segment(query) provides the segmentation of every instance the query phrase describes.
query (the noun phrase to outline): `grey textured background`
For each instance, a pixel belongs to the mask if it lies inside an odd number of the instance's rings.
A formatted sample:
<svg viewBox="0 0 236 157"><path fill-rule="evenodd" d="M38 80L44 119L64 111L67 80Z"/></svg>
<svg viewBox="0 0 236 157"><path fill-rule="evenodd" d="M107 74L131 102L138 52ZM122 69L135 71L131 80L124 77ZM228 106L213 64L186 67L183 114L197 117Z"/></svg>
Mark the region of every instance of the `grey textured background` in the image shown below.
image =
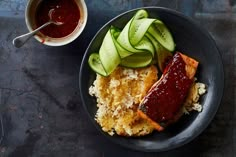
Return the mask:
<svg viewBox="0 0 236 157"><path fill-rule="evenodd" d="M0 140L0 157L74 157L78 156L83 157L93 157L146 156L150 157L159 156L172 156L231 157L236 157L236 41L236 0L86 0L89 13L89 18L86 28L81 37L69 45L58 48L45 46L32 39L23 47L19 49L14 48L12 44L12 39L18 35L28 32L24 20L24 11L27 0L0 0L0 112L3 129L0 128L0 132L3 136ZM191 17L208 30L215 40L221 52L223 60L225 72L225 93L220 107L214 119L207 129L198 137L193 141L182 147L168 152L156 153L146 153L129 150L111 143L96 130L88 118L82 107L78 90L78 79L80 63L84 52L91 39L100 27L113 17L124 11L141 6L161 6L171 8L179 11Z"/></svg>

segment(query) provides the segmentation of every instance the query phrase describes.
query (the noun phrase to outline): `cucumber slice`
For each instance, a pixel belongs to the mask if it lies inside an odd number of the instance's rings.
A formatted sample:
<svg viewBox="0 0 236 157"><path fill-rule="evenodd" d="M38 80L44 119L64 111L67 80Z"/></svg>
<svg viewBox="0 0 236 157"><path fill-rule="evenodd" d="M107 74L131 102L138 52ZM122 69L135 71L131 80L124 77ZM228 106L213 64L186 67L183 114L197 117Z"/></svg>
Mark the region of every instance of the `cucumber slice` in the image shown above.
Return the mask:
<svg viewBox="0 0 236 157"><path fill-rule="evenodd" d="M154 21L153 23L148 30L149 33L152 34L155 39L165 48L170 51L174 51L175 47L175 44L172 36L170 32L163 22L159 20Z"/></svg>
<svg viewBox="0 0 236 157"><path fill-rule="evenodd" d="M160 47L160 45L156 40L150 33L147 33L145 34L147 37L151 42L154 47L156 53L159 51Z"/></svg>
<svg viewBox="0 0 236 157"><path fill-rule="evenodd" d="M131 44L129 40L129 36L128 33L129 35L129 30L131 22L133 19L133 17L126 25L122 31L121 32L118 38L117 37L117 42L123 47L127 50L134 53L136 52L140 52L140 50L135 49Z"/></svg>
<svg viewBox="0 0 236 157"><path fill-rule="evenodd" d="M119 55L121 59L131 55L134 53L132 52L131 52L127 50L123 47L117 42L117 39L120 34L121 31L117 28L113 26L111 26L110 30L113 41L117 49Z"/></svg>
<svg viewBox="0 0 236 157"><path fill-rule="evenodd" d="M120 61L120 57L117 50L112 38L111 31L111 29L109 29L109 30L105 36L99 51L99 56L102 64L105 70L107 75L108 75L119 65Z"/></svg>
<svg viewBox="0 0 236 157"><path fill-rule="evenodd" d="M129 30L129 39L130 43L134 46L140 42L144 36L150 26L155 20L155 19L146 18L148 17L148 13L144 10L139 10L135 15L133 18L133 20L131 22Z"/></svg>
<svg viewBox="0 0 236 157"><path fill-rule="evenodd" d="M147 33L146 35L150 40L155 48L156 53L156 57L158 66L161 71L162 73L166 65L168 60L173 56L171 52L166 49L160 44L159 44L151 34Z"/></svg>
<svg viewBox="0 0 236 157"><path fill-rule="evenodd" d="M119 44L121 46L126 50L133 53L143 53L148 51L150 53L154 56L154 49L152 45L148 39L146 38L144 38L146 32L155 19L147 19L148 15L146 11L144 10L139 10L134 16L126 25L124 29L122 31L117 39L117 41ZM122 53L121 52L123 51L119 51L121 58L124 58ZM130 52L127 56L131 55Z"/></svg>
<svg viewBox="0 0 236 157"><path fill-rule="evenodd" d="M137 20L133 20L133 22L131 24L129 32L129 39L131 44L135 46L136 45L141 41L147 31L151 25L155 20L156 19L141 19Z"/></svg>
<svg viewBox="0 0 236 157"><path fill-rule="evenodd" d="M93 53L89 56L89 60L88 61L89 65L91 68L92 69L97 73L103 76L108 76L100 60L99 55L98 53Z"/></svg>
<svg viewBox="0 0 236 157"><path fill-rule="evenodd" d="M152 55L149 54L151 53L139 53L141 54L137 54L129 56L121 60L121 61L120 65L131 68L136 68L145 67L151 64L153 59Z"/></svg>
<svg viewBox="0 0 236 157"><path fill-rule="evenodd" d="M148 52L149 53L144 53L141 51L141 53L146 54L150 53L150 56L151 54L154 58L155 50L150 40L145 36L144 36L142 40L140 42L135 48L140 50L146 51L144 52ZM138 55L138 52L137 53Z"/></svg>
<svg viewBox="0 0 236 157"><path fill-rule="evenodd" d="M155 62L154 58L157 56L157 62L160 69L163 70L164 68L164 64L167 58L172 55L170 51L172 51L176 48L171 34L167 27L160 20L148 18L148 13L144 10L139 10L133 17L125 26L121 32L118 28L112 26L107 33L104 38L98 54L93 52L89 58L89 64L92 69L103 76L108 76L120 63L120 65L132 68L144 67Z"/></svg>

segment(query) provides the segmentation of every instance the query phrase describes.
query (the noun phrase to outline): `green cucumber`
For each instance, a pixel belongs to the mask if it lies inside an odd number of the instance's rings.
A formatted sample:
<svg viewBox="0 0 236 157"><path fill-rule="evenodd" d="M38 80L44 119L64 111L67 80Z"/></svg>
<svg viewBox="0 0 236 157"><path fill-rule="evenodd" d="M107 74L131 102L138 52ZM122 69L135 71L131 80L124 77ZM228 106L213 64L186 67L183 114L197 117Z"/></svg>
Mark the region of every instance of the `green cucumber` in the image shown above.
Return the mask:
<svg viewBox="0 0 236 157"><path fill-rule="evenodd" d="M144 10L139 10L133 17L125 26L122 31L112 25L104 38L101 46L98 53L92 53L89 58L89 64L92 69L100 75L107 76L119 65L132 68L144 67L149 65L155 62L155 56L157 56L157 62L160 69L163 70L163 62L167 57L172 55L170 51L174 51L175 47L174 41L170 32L166 26L160 20L148 18L148 13Z"/></svg>
<svg viewBox="0 0 236 157"><path fill-rule="evenodd" d="M92 69L97 73L103 76L107 76L107 74L100 60L99 54L97 53L93 53L89 56L89 60L88 61L89 65L91 68Z"/></svg>
<svg viewBox="0 0 236 157"><path fill-rule="evenodd" d="M135 49L131 44L129 40L129 30L131 22L133 19L131 19L126 25L122 31L121 32L118 38L117 37L117 42L123 47L127 50L134 53L136 52L140 52L140 50Z"/></svg>
<svg viewBox="0 0 236 157"><path fill-rule="evenodd" d="M121 65L125 67L132 68L136 68L145 67L151 64L153 59L152 55L149 54L151 53L144 53L146 52L138 54L137 54L129 56L121 60L120 66Z"/></svg>
<svg viewBox="0 0 236 157"><path fill-rule="evenodd" d="M89 64L92 69L98 73L104 76L107 76L119 65L120 61L120 57L118 53L111 34L111 29L109 29L104 38L101 46L99 52L99 54L95 53L91 54L89 58Z"/></svg>
<svg viewBox="0 0 236 157"><path fill-rule="evenodd" d="M139 10L135 15L133 18L133 20L131 22L129 30L129 39L130 43L134 46L138 44L142 39L150 26L155 20L155 19L146 18L148 17L148 13L144 10Z"/></svg>
<svg viewBox="0 0 236 157"><path fill-rule="evenodd" d="M102 64L108 76L119 64L120 62L120 57L118 53L117 49L113 41L111 33L111 29L109 29L109 30L105 36L99 51L99 56Z"/></svg>
<svg viewBox="0 0 236 157"><path fill-rule="evenodd" d="M110 30L113 41L117 49L119 55L121 59L131 55L134 53L132 52L131 52L127 50L123 47L117 42L117 39L120 34L121 31L117 28L113 26L111 26Z"/></svg>
<svg viewBox="0 0 236 157"><path fill-rule="evenodd" d="M148 33L146 33L146 35L150 40L155 48L157 62L158 66L161 71L162 72L163 72L166 65L166 63L169 59L170 58L174 55L173 54L162 46L162 45L158 43L152 35Z"/></svg>
<svg viewBox="0 0 236 157"><path fill-rule="evenodd" d="M145 36L144 36L142 40L140 42L136 47L137 49L139 48L144 50L146 51L142 51L134 53L134 54L121 59L121 61L120 65L131 68L136 68L143 67L147 66L151 64L155 54L155 50L152 44L149 39Z"/></svg>
<svg viewBox="0 0 236 157"><path fill-rule="evenodd" d="M152 44L149 39L145 36L143 38L135 48L141 50L145 51L143 52L149 52L147 53L145 54L149 54L154 57L155 51L155 50ZM142 51L141 52L142 54ZM138 52L137 53L138 55Z"/></svg>
<svg viewBox="0 0 236 157"><path fill-rule="evenodd" d="M157 20L154 22L153 23L148 30L149 33L153 35L154 38L165 48L170 51L174 51L175 48L175 44L172 36L170 32L163 22L159 20Z"/></svg>
<svg viewBox="0 0 236 157"><path fill-rule="evenodd" d="M148 14L147 13L145 10L139 10L130 21L129 21L121 32L118 38L117 37L117 42L125 49L133 53L143 53L148 51L150 53L154 56L154 49L152 45L149 40L144 38L145 34L149 27L155 19L147 19Z"/></svg>

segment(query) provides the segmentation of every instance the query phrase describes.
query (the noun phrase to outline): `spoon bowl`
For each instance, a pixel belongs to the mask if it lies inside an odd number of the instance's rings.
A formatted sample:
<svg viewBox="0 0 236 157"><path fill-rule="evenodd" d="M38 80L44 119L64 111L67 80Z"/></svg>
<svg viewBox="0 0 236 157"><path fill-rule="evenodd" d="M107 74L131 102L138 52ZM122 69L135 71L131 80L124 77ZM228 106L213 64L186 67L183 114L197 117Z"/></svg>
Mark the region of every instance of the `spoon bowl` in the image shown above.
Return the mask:
<svg viewBox="0 0 236 157"><path fill-rule="evenodd" d="M86 25L87 21L87 8L86 4L84 0L74 0L76 4L78 7L80 15L80 18L76 27L72 33L64 37L56 38L51 37L44 34L39 31L38 33L34 35L34 38L41 43L45 45L52 46L60 46L68 44L76 39L83 31ZM36 14L37 10L42 2L47 0L28 0L25 13L25 20L27 27L30 32L36 29L37 28L36 19ZM52 10L52 19L54 15L53 11ZM56 20L56 21L60 23L60 21ZM66 25L66 23L62 25Z"/></svg>
<svg viewBox="0 0 236 157"><path fill-rule="evenodd" d="M53 20L52 15L55 10L53 9L51 9L48 14L50 20L46 23L39 27L33 31L26 34L24 34L13 39L13 45L18 48L19 48L25 44L28 40L42 29L46 27L51 24L53 24L58 25L58 26L63 24L63 22L55 21Z"/></svg>

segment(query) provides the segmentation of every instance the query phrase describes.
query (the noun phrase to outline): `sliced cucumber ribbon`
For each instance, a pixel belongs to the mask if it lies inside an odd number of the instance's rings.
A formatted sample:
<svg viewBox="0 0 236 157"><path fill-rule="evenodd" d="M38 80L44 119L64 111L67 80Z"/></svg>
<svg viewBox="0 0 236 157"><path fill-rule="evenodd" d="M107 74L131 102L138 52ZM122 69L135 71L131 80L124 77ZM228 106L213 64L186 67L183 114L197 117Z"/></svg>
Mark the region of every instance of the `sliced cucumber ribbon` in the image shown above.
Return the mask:
<svg viewBox="0 0 236 157"><path fill-rule="evenodd" d="M150 65L153 61L154 57L159 49L158 45L169 51L174 51L175 45L171 34L162 21L156 19L148 18L148 13L144 10L139 10L129 22L125 26L121 32L117 27L111 26L109 30L106 34L104 38L98 54L96 53L92 53L89 58L89 64L94 71L104 76L108 76L119 64L123 66L134 68L140 67L144 67Z"/></svg>

